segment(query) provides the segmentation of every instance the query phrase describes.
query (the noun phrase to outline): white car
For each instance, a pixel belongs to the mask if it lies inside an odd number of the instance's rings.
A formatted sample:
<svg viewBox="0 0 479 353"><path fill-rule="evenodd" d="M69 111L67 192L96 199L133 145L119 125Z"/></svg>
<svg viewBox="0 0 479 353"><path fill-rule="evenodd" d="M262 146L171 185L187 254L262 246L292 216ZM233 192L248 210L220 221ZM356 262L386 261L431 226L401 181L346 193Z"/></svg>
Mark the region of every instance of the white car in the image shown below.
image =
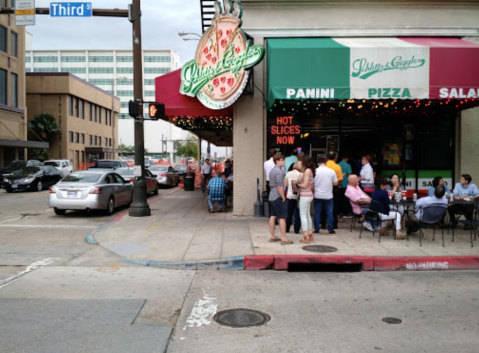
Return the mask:
<svg viewBox="0 0 479 353"><path fill-rule="evenodd" d="M52 166L61 171L63 176L65 177L69 175L69 174L73 172L73 167L71 161L67 159L64 159L60 160L49 160L44 162L43 164Z"/></svg>

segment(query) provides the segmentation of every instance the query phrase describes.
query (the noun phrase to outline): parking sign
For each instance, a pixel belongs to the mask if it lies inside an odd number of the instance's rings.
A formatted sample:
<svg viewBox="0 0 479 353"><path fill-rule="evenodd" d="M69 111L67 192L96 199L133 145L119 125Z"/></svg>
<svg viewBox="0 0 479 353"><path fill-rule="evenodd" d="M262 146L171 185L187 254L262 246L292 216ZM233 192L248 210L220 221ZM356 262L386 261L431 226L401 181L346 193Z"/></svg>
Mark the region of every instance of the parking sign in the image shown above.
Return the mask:
<svg viewBox="0 0 479 353"><path fill-rule="evenodd" d="M35 25L35 0L17 0L14 7L15 9L15 26L22 26Z"/></svg>

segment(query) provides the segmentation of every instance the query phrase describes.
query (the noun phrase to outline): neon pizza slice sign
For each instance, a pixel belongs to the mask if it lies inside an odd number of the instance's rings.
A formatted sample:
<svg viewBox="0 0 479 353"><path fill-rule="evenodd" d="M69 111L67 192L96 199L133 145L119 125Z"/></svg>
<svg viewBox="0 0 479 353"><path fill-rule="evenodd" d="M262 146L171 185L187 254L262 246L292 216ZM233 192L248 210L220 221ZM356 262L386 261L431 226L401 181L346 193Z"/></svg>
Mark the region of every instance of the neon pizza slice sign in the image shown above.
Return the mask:
<svg viewBox="0 0 479 353"><path fill-rule="evenodd" d="M264 45L252 45L251 40L247 40L245 33L241 29L242 6L240 1L233 2L224 0L225 11L223 14L220 3L215 1L215 13L212 26L204 33L199 42L194 60L187 62L181 70L181 80L180 93L197 98L208 108L218 110L231 106L241 95L247 84L250 73L249 69L261 61L265 53Z"/></svg>

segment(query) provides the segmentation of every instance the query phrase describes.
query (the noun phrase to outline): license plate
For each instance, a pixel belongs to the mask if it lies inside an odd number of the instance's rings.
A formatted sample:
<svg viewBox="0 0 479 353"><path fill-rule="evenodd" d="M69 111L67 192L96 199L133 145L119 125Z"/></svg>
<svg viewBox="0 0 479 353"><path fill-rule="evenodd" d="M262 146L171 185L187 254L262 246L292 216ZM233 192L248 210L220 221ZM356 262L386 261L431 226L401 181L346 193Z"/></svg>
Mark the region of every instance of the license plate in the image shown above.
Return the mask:
<svg viewBox="0 0 479 353"><path fill-rule="evenodd" d="M67 197L76 197L78 196L77 191L67 191Z"/></svg>
<svg viewBox="0 0 479 353"><path fill-rule="evenodd" d="M18 188L18 185L14 184L11 185L12 189L14 189Z"/></svg>

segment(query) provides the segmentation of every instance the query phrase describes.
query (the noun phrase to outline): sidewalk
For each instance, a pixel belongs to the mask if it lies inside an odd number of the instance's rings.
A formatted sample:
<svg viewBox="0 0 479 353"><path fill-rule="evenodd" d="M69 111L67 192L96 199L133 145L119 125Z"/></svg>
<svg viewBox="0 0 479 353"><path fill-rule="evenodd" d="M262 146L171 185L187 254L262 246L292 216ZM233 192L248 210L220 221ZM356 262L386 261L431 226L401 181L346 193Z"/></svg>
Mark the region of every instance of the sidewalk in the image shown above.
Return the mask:
<svg viewBox="0 0 479 353"><path fill-rule="evenodd" d="M470 232L456 228L455 241L451 242L452 234L445 234L445 247L442 246L441 231L436 229L436 240L432 242L432 230L425 230L425 236L422 247L419 246L418 234L410 235L410 241L402 240L394 240L392 236L382 237L378 244L378 232L374 238L371 232L363 229L362 239L359 239L359 223L352 232L349 231L351 219L346 219L340 223L335 235L330 236L325 230L315 235L314 240L308 245L323 245L335 247L337 251L329 253L316 253L303 250L304 244L299 242L303 235L291 233L287 234L288 238L294 241L293 245L284 246L279 243L269 243L268 218L234 217L231 212L209 214L207 199L200 190L192 191L162 189L160 192L161 198L150 205L152 217L131 218L122 211L116 221L99 228L93 236L100 246L124 257L130 261L152 266L168 267L166 263L182 264L227 259L243 260L243 256L260 255L306 255L311 260L311 256L352 257L356 256L377 257L442 257L479 255L479 242L475 243L475 247L470 246Z"/></svg>

